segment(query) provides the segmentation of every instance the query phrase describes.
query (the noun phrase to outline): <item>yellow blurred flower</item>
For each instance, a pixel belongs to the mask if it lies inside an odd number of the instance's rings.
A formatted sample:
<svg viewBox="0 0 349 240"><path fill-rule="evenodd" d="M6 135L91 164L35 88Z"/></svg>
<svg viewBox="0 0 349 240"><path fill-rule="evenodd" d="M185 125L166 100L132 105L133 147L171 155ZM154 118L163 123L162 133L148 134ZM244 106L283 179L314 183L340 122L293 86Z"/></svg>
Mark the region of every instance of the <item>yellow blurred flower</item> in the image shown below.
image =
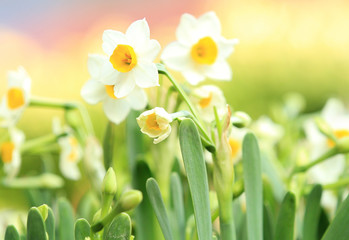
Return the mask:
<svg viewBox="0 0 349 240"><path fill-rule="evenodd" d="M176 71L180 71L190 84L195 85L202 81L207 77L217 80L222 80L227 81L232 79L232 71L226 59L227 59L234 50L234 45L238 43L237 39L228 40L221 36L221 27L219 19L214 12L208 12L197 19L189 14L183 14L176 32L177 38L178 41L171 43L165 48L161 56L161 58L168 67Z"/></svg>

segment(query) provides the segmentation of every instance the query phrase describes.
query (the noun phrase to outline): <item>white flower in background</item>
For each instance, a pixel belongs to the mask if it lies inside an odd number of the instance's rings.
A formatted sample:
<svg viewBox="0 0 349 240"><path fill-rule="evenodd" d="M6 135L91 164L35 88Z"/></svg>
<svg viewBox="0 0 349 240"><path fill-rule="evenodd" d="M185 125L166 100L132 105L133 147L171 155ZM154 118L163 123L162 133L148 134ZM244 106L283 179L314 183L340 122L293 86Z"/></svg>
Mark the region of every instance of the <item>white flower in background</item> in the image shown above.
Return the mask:
<svg viewBox="0 0 349 240"><path fill-rule="evenodd" d="M57 140L61 150L59 164L59 168L64 177L73 180L77 180L82 176L79 169L78 164L82 158L82 149L77 138L73 134L72 130L67 126L64 127L64 130L61 126L59 119L55 118L53 121L53 130L54 134L58 135L66 131L67 136L61 137Z"/></svg>
<svg viewBox="0 0 349 240"><path fill-rule="evenodd" d="M212 85L204 85L193 90L192 97L193 102L196 106L202 119L209 122L213 121L215 119L214 112L214 105L217 109L219 117L220 116L224 115L226 111L226 101L222 91L217 87Z"/></svg>
<svg viewBox="0 0 349 240"><path fill-rule="evenodd" d="M8 76L8 85L7 90L4 96L0 105L0 127L7 127L14 126L19 119L25 107L29 104L30 98L31 84L31 80L27 73L23 67L18 67L17 71L9 71Z"/></svg>
<svg viewBox="0 0 349 240"><path fill-rule="evenodd" d="M234 52L234 45L238 43L237 39L228 40L221 36L221 27L219 19L214 12L208 12L197 19L193 16L189 14L183 14L180 21L176 34L178 41L169 44L164 50L161 56L161 58L168 67L176 71L180 71L190 84L195 85L202 81L207 77L217 80L223 80L227 81L232 79L232 72L230 66L227 61L227 58Z"/></svg>
<svg viewBox="0 0 349 240"><path fill-rule="evenodd" d="M327 102L320 115L333 130L335 136L339 139L345 137L349 137L349 112L345 107L342 102L337 99L329 99ZM323 184L329 184L337 181L345 168L345 157L342 155L337 155L311 168L308 172L309 180L312 182ZM334 146L334 142L322 134L318 129L314 121L312 120L306 122L304 126L307 139L310 145L311 151L311 159L316 159ZM325 191L322 199L322 203L324 206L332 211L336 208L337 200L331 191Z"/></svg>
<svg viewBox="0 0 349 240"><path fill-rule="evenodd" d="M159 143L165 139L169 136L171 131L171 127L170 123L171 123L173 119L172 118L163 108L156 107L156 108L144 112L137 118L137 122L140 128L142 133L147 134L150 138L155 138L153 142L155 144Z"/></svg>
<svg viewBox="0 0 349 240"><path fill-rule="evenodd" d="M252 124L251 128L257 136L258 138L262 140L261 143L266 143L270 145L273 145L279 141L282 137L284 133L284 131L283 127L273 122L269 117L265 116L262 116Z"/></svg>
<svg viewBox="0 0 349 240"><path fill-rule="evenodd" d="M106 56L93 54L89 56L88 63L88 69L91 76L90 80L86 82L81 91L81 95L86 102L90 104L95 104L103 100L103 108L106 115L108 119L116 124L118 124L124 120L127 116L131 109L138 110L142 110L146 107L147 103L147 97L143 89L135 86L128 96L121 98L116 97L115 89L113 85L106 85L101 81L102 77L102 69L103 65L108 59Z"/></svg>
<svg viewBox="0 0 349 240"><path fill-rule="evenodd" d="M8 141L1 143L1 158L3 162L4 166L4 170L7 177L8 178L14 178L19 172L21 164L21 157L20 148L23 143L24 143L25 137L24 133L18 129L14 128L10 128L9 130L10 136L10 141Z"/></svg>
<svg viewBox="0 0 349 240"><path fill-rule="evenodd" d="M246 129L244 129L238 128L233 126L232 128L228 139L231 150L233 161L236 162L240 160L242 155L242 145L244 137L247 132Z"/></svg>
<svg viewBox="0 0 349 240"><path fill-rule="evenodd" d="M153 62L159 53L161 48L159 42L150 38L150 33L147 21L144 19L133 22L124 34L118 31L110 30L103 31L103 49L107 56L103 62L101 73L101 80L103 84L113 86L116 98L122 98L130 94L135 87L144 88L154 87L159 85L159 80L157 67Z"/></svg>
<svg viewBox="0 0 349 240"><path fill-rule="evenodd" d="M100 189L101 186L105 175L106 173L103 163L103 150L101 145L98 140L94 137L91 136L86 139L86 144L84 154L84 167L86 168L86 172L89 174L91 179L95 180L91 182L95 185L96 189Z"/></svg>

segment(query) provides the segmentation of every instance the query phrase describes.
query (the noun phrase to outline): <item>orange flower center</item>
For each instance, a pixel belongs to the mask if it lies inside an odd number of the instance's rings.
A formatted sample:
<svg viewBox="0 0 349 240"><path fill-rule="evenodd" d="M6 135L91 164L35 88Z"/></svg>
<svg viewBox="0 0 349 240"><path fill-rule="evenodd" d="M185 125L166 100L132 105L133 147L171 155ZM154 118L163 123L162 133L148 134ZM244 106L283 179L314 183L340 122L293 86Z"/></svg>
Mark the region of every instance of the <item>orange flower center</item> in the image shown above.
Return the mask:
<svg viewBox="0 0 349 240"><path fill-rule="evenodd" d="M15 148L15 147L14 143L10 142L4 142L1 147L1 157L3 162L6 163L10 163L12 160L13 152Z"/></svg>
<svg viewBox="0 0 349 240"><path fill-rule="evenodd" d="M201 108L205 108L208 107L212 100L213 95L211 91L209 95L209 96L205 98L202 98L199 102L199 106L200 104Z"/></svg>
<svg viewBox="0 0 349 240"><path fill-rule="evenodd" d="M157 130L161 130L158 123L157 124L156 115L157 114L153 113L149 115L148 116L146 120L146 124L149 129Z"/></svg>
<svg viewBox="0 0 349 240"><path fill-rule="evenodd" d="M216 44L211 37L205 37L201 39L197 42L197 43L193 45L191 51L191 55L194 61L199 64L206 64L210 65L214 63L217 57L218 53L218 49Z"/></svg>
<svg viewBox="0 0 349 240"><path fill-rule="evenodd" d="M114 99L118 99L117 98L114 93L114 85L105 85L106 93L107 91L108 96Z"/></svg>
<svg viewBox="0 0 349 240"><path fill-rule="evenodd" d="M231 148L231 152L234 159L236 157L241 147L241 146L240 142L236 140L233 138L229 138L229 144Z"/></svg>
<svg viewBox="0 0 349 240"><path fill-rule="evenodd" d="M135 66L137 63L137 58L133 48L128 45L118 44L113 53L110 57L110 59L109 59L113 66L117 71L125 73L131 71Z"/></svg>
<svg viewBox="0 0 349 240"><path fill-rule="evenodd" d="M78 142L76 138L75 137L71 137L70 136L69 141L71 147L71 151L68 156L68 160L71 162L75 162L77 160L78 156Z"/></svg>
<svg viewBox="0 0 349 240"><path fill-rule="evenodd" d="M334 134L337 139L340 139L345 137L349 137L349 130L345 129L340 129L335 131L334 130ZM327 141L327 145L330 147L334 147L335 145L336 144L332 141L334 140L328 139Z"/></svg>
<svg viewBox="0 0 349 240"><path fill-rule="evenodd" d="M23 90L20 88L10 88L7 93L7 99L8 107L13 110L14 109L16 109L24 105L25 102Z"/></svg>

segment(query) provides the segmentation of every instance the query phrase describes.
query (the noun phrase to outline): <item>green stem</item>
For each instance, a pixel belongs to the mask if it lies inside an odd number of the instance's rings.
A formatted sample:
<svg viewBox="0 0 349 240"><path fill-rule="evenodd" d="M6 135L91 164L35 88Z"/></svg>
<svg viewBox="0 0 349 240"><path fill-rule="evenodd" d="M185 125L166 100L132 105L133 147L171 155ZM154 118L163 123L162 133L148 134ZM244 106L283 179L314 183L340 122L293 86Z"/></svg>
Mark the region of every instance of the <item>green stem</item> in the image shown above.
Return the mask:
<svg viewBox="0 0 349 240"><path fill-rule="evenodd" d="M36 107L46 107L55 108L72 109L77 108L77 107L76 103L68 102L62 102L52 101L48 99L44 99L32 98L30 101L29 106Z"/></svg>
<svg viewBox="0 0 349 240"><path fill-rule="evenodd" d="M345 178L344 178L337 181L337 182L325 185L322 187L326 190L335 190L342 187L347 187L349 183L349 177Z"/></svg>
<svg viewBox="0 0 349 240"><path fill-rule="evenodd" d="M50 134L46 136L36 138L25 142L21 147L21 151L22 153L38 147L48 145L57 142L57 141L59 138L67 136L67 133L63 133L58 135L52 134Z"/></svg>
<svg viewBox="0 0 349 240"><path fill-rule="evenodd" d="M304 172L316 165L332 157L337 154L338 154L338 149L335 147L329 150L321 156L315 160L305 165L296 167L292 172L290 176L291 177L295 174L299 173Z"/></svg>
<svg viewBox="0 0 349 240"><path fill-rule="evenodd" d="M233 202L231 198L226 198L218 196L219 210L220 222L221 240L235 240L236 238L234 223L233 218Z"/></svg>

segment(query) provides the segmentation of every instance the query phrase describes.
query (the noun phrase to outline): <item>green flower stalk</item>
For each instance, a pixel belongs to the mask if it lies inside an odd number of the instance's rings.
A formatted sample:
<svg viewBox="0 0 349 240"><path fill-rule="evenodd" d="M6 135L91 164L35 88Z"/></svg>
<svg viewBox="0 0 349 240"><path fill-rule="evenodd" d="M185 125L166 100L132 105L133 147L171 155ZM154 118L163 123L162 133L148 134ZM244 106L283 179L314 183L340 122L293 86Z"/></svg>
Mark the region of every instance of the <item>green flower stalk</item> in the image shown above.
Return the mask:
<svg viewBox="0 0 349 240"><path fill-rule="evenodd" d="M232 203L233 195L234 171L233 158L230 147L228 137L228 133L230 122L231 113L228 107L228 112L222 122L222 125L218 118L218 116L216 113L216 119L218 132L217 141L216 139L217 150L214 155L214 166L213 175L214 173L213 181L215 189L217 193L218 202L219 206L219 213L221 236L221 240L235 240L236 238L234 225L233 212L233 201Z"/></svg>
<svg viewBox="0 0 349 240"><path fill-rule="evenodd" d="M116 216L122 212L130 211L131 210L137 207L141 202L143 198L142 192L141 192L137 190L129 190L122 195L120 199L115 206L110 212L110 213L92 226L91 228L93 232L97 232L101 231L104 227L111 223L111 222Z"/></svg>

